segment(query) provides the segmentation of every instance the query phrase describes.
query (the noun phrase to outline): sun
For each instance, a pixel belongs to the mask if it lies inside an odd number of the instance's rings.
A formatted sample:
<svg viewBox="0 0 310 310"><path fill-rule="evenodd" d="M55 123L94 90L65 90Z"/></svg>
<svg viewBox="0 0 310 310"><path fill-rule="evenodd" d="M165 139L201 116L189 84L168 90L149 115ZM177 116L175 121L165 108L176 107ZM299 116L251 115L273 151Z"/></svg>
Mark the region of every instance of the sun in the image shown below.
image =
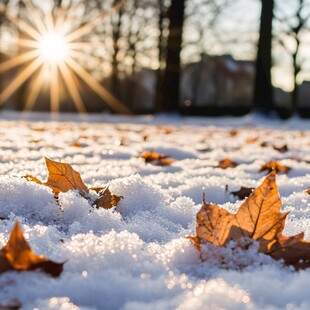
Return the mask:
<svg viewBox="0 0 310 310"><path fill-rule="evenodd" d="M40 55L44 60L45 62L52 63L56 63L65 62L66 58L71 56L70 55L70 49L63 35L56 33L48 33L39 41L38 42L38 47L40 54Z"/></svg>
<svg viewBox="0 0 310 310"><path fill-rule="evenodd" d="M24 4L27 11L28 20L6 15L9 20L19 28L20 32L24 34L24 38L19 38L18 42L19 46L24 48L24 52L0 64L0 74L14 68L20 66L24 67L19 73L0 94L0 105L3 105L6 100L14 94L27 80L31 79L32 83L27 94L27 98L25 104L25 110L31 111L43 87L44 82L48 76L51 112L58 112L60 107L60 83L64 83L67 91L79 112L86 112L86 110L77 81L82 80L100 97L109 105L112 110L119 113L131 114L127 107L111 94L79 63L79 59L84 58L88 56L82 48L86 45L91 45L91 43L85 41L85 35L89 34L95 27L101 23L104 17L113 13L125 4L126 0L119 0L110 10L99 13L92 21L81 24L80 27L72 27L72 15L69 19L68 9L63 2L57 10L52 12L46 12L33 5L31 1L25 1Z"/></svg>

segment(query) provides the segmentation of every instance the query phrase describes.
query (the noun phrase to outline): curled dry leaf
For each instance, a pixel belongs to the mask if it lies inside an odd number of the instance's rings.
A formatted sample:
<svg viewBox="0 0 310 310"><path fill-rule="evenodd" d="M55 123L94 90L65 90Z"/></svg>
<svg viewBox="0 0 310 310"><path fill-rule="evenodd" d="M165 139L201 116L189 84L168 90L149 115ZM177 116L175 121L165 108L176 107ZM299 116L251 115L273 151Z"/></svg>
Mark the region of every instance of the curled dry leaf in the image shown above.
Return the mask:
<svg viewBox="0 0 310 310"><path fill-rule="evenodd" d="M113 207L113 206L117 206L119 202L123 197L112 194L111 193L108 187L105 188L99 191L99 198L95 201L93 205L99 208L109 209Z"/></svg>
<svg viewBox="0 0 310 310"><path fill-rule="evenodd" d="M310 196L310 189L309 187L306 191Z"/></svg>
<svg viewBox="0 0 310 310"><path fill-rule="evenodd" d="M255 188L249 187L251 188L245 187L241 187L240 190L236 191L229 192L233 195L236 196L240 199L243 199L250 196L250 195L254 189Z"/></svg>
<svg viewBox="0 0 310 310"><path fill-rule="evenodd" d="M17 222L12 230L8 241L6 245L1 249L0 254L0 273L12 270L22 271L40 269L45 272L55 277L59 276L63 269L63 263L56 263L40 255L36 255L31 249L28 243L25 239L23 235L22 231L18 222Z"/></svg>
<svg viewBox="0 0 310 310"><path fill-rule="evenodd" d="M240 132L236 129L233 129L228 132L228 133L230 137L234 137L238 135L239 133Z"/></svg>
<svg viewBox="0 0 310 310"><path fill-rule="evenodd" d="M274 170L277 173L286 173L290 171L291 169L290 167L283 165L282 165L277 161L270 161L261 166L259 172L267 171L269 173Z"/></svg>
<svg viewBox="0 0 310 310"><path fill-rule="evenodd" d="M238 165L239 164L235 162L228 158L226 158L221 160L220 159L219 163L217 167L222 169L233 168L237 167Z"/></svg>
<svg viewBox="0 0 310 310"><path fill-rule="evenodd" d="M69 146L72 147L81 148L82 146L83 145L79 142L73 142L69 143Z"/></svg>
<svg viewBox="0 0 310 310"><path fill-rule="evenodd" d="M287 144L285 144L281 146L275 145L273 145L273 149L281 153L287 152L288 151L288 147Z"/></svg>
<svg viewBox="0 0 310 310"><path fill-rule="evenodd" d="M251 144L257 142L259 138L257 136L255 137L250 137L245 140L246 145L247 144Z"/></svg>
<svg viewBox="0 0 310 310"><path fill-rule="evenodd" d="M111 208L112 206L116 206L122 197L122 196L113 195L107 187L94 187L88 189L82 180L80 174L72 168L69 164L65 163L56 162L49 159L45 157L47 168L49 173L47 182L42 182L37 178L31 175L23 176L28 180L52 188L56 200L58 203L58 194L61 192L65 192L71 190L78 190L81 195L88 199L91 197L88 197L89 190L92 190L99 194L99 198L92 204L98 208L101 207L107 209Z"/></svg>
<svg viewBox="0 0 310 310"><path fill-rule="evenodd" d="M47 168L49 173L47 182L42 182L34 176L30 175L26 175L25 178L36 183L50 187L56 195L60 192L66 192L70 190L78 190L82 196L85 196L89 191L87 187L82 180L80 174L72 168L69 164L57 162L49 159L45 158Z"/></svg>
<svg viewBox="0 0 310 310"><path fill-rule="evenodd" d="M151 163L153 164L162 166L171 165L175 160L170 157L166 155L157 153L157 152L152 151L148 151L140 154L139 157L144 159L146 163Z"/></svg>
<svg viewBox="0 0 310 310"><path fill-rule="evenodd" d="M47 167L49 174L47 182L46 181L47 185L53 188L58 189L62 192L65 192L71 190L77 190L83 195L89 191L87 187L82 180L80 174L72 168L69 164L57 162L49 159L45 158Z"/></svg>
<svg viewBox="0 0 310 310"><path fill-rule="evenodd" d="M282 203L280 199L275 180L275 172L273 171L268 175L260 186L254 190L250 196L240 206L236 214L231 213L224 209L216 205L210 204L203 200L203 204L200 210L197 214L197 219L196 236L190 237L199 250L202 244L210 243L219 247L226 246L232 239L238 243L238 240L249 240L248 245L257 240L259 247L259 252L269 255L277 260L284 260L285 264L292 265L297 269L310 267L310 242L303 240L303 234L287 237L282 235L285 224L285 220L288 213L281 213L280 210ZM244 244L242 248L247 248Z"/></svg>
<svg viewBox="0 0 310 310"><path fill-rule="evenodd" d="M172 133L173 133L174 129L173 127L167 126L158 126L158 129L159 133L168 135Z"/></svg>

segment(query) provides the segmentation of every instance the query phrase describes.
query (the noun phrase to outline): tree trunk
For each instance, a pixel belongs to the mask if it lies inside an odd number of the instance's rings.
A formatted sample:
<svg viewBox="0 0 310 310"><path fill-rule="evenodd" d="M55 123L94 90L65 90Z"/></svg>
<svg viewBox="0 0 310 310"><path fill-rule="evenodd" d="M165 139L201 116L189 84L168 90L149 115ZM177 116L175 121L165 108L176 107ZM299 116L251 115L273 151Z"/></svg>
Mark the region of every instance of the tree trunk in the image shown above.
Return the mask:
<svg viewBox="0 0 310 310"><path fill-rule="evenodd" d="M299 65L297 57L298 55L300 45L300 41L298 37L296 37L296 49L294 53L293 54L293 72L294 82L292 94L292 111L295 112L297 111L298 105L298 90L297 77L301 69L300 65Z"/></svg>
<svg viewBox="0 0 310 310"><path fill-rule="evenodd" d="M167 41L167 50L166 65L163 78L162 89L160 90L162 93L162 97L159 105L157 110L162 111L179 111L180 89L180 83L181 69L180 56L182 44L182 37L184 18L185 4L185 0L172 0L171 5L168 11L169 25L169 33Z"/></svg>
<svg viewBox="0 0 310 310"><path fill-rule="evenodd" d="M113 44L114 52L112 58L112 68L111 85L112 93L116 98L120 98L117 94L119 93L119 70L118 66L119 62L117 57L119 52L119 41L121 34L121 29L122 15L123 13L122 8L117 12L117 20L115 24L113 26Z"/></svg>
<svg viewBox="0 0 310 310"><path fill-rule="evenodd" d="M254 106L255 110L264 114L267 114L272 111L274 107L273 94L273 89L271 79L272 55L272 24L273 16L274 0L262 0L261 18L260 27L258 47L257 51L256 68L256 74L254 90Z"/></svg>
<svg viewBox="0 0 310 310"><path fill-rule="evenodd" d="M155 106L158 110L161 105L162 97L162 85L163 81L164 65L166 61L166 41L164 35L164 21L167 16L165 15L167 14L166 9L164 4L165 0L158 0L158 10L159 8L158 24L159 32L157 48L158 46L158 62L159 64L158 69L156 75L156 89Z"/></svg>
<svg viewBox="0 0 310 310"><path fill-rule="evenodd" d="M26 103L26 97L28 89L29 83L29 79L27 79L18 89L16 92L15 104L15 108L18 112L24 110ZM22 11L24 8L24 3L20 0L18 2L18 12L20 19L21 17ZM27 39L27 38L26 34L22 31L18 30L18 39ZM19 47L19 54L21 54L25 51L23 47ZM25 66L25 65L21 65L20 70L22 70Z"/></svg>

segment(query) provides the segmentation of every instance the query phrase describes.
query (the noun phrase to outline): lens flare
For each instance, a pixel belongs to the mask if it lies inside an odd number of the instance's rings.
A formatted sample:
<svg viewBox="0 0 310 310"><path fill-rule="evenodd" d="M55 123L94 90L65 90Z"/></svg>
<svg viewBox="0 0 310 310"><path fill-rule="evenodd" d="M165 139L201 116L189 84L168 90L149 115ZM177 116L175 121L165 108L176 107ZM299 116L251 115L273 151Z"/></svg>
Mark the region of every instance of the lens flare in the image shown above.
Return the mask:
<svg viewBox="0 0 310 310"><path fill-rule="evenodd" d="M57 63L65 61L68 56L69 56L70 52L68 44L66 42L64 37L56 33L50 33L45 36L38 42L39 44L39 51L41 56L43 57L44 61L51 63Z"/></svg>
<svg viewBox="0 0 310 310"><path fill-rule="evenodd" d="M24 14L29 19L23 19L9 15L0 9L0 14L6 14L6 18L19 28L20 33L25 35L24 39L22 35L18 41L19 46L26 50L17 56L0 64L0 73L6 72L19 66L23 66L19 73L0 94L0 105L3 105L5 101L9 98L28 80L32 78L25 103L25 110L32 110L35 103L44 84L44 77L49 76L50 104L52 112L58 112L60 105L60 93L61 87L60 83L64 84L78 111L82 113L87 112L79 88L79 79L84 82L114 111L119 113L130 114L129 109L121 102L111 94L80 65L75 57L87 57L88 55L83 48L93 43L85 41L85 36L90 34L93 29L102 23L103 18L113 13L121 8L125 4L126 0L119 0L111 9L100 13L91 21L86 23L81 21L80 27L72 26L72 14L68 14L69 7L62 3L57 9L52 12L46 12L37 7L30 1L25 1L24 4L28 14Z"/></svg>

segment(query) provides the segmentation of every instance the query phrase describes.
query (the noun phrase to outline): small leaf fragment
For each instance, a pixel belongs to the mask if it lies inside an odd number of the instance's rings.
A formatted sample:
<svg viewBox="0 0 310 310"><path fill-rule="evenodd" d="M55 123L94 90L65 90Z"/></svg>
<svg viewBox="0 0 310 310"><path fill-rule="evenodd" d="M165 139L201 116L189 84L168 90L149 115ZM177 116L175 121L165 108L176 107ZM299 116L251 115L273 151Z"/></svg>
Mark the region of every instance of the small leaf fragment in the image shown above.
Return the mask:
<svg viewBox="0 0 310 310"><path fill-rule="evenodd" d="M228 132L228 133L230 137L234 137L238 135L239 133L240 132L236 129L233 129Z"/></svg>
<svg viewBox="0 0 310 310"><path fill-rule="evenodd" d="M251 144L257 142L259 138L256 136L254 137L250 137L245 140L246 145L247 144Z"/></svg>
<svg viewBox="0 0 310 310"><path fill-rule="evenodd" d="M45 183L44 183L34 176L30 175L26 175L22 177L26 179L29 181L31 181L41 185L45 185Z"/></svg>
<svg viewBox="0 0 310 310"><path fill-rule="evenodd" d="M250 195L254 189L255 188L249 187L251 188L247 187L243 187L243 185L238 191L234 191L230 192L232 195L236 196L240 199L243 199L250 196Z"/></svg>
<svg viewBox="0 0 310 310"><path fill-rule="evenodd" d="M155 165L164 166L171 165L175 160L172 158L166 155L157 153L153 151L148 151L140 154L139 157L144 159L146 163L151 163Z"/></svg>
<svg viewBox="0 0 310 310"><path fill-rule="evenodd" d="M69 146L72 147L81 148L82 146L83 145L79 142L73 142L69 143Z"/></svg>
<svg viewBox="0 0 310 310"><path fill-rule="evenodd" d="M92 190L96 192L97 194L101 191L106 189L106 187L92 187L88 189L91 190Z"/></svg>
<svg viewBox="0 0 310 310"><path fill-rule="evenodd" d="M11 270L24 271L28 270L40 269L54 277L58 277L61 273L63 269L63 263L56 263L40 255L36 255L31 249L28 243L25 239L22 232L21 228L18 222L17 222L12 230L8 241L6 245L1 249L0 254L0 273L2 273Z"/></svg>
<svg viewBox="0 0 310 310"><path fill-rule="evenodd" d="M269 173L274 170L277 173L288 173L291 169L290 167L283 165L282 165L277 161L270 161L262 165L259 171L260 172L267 171Z"/></svg>
<svg viewBox="0 0 310 310"><path fill-rule="evenodd" d="M114 206L117 206L119 202L123 197L112 194L111 193L108 187L107 187L103 190L102 190L99 192L100 196L94 203L94 205L98 208L110 209L111 208Z"/></svg>
<svg viewBox="0 0 310 310"><path fill-rule="evenodd" d="M281 153L287 152L288 151L288 147L287 144L285 144L281 146L275 145L273 145L273 149Z"/></svg>
<svg viewBox="0 0 310 310"><path fill-rule="evenodd" d="M227 158L220 160L217 167L222 169L233 168L237 167L238 165L239 164L235 162L228 158Z"/></svg>

